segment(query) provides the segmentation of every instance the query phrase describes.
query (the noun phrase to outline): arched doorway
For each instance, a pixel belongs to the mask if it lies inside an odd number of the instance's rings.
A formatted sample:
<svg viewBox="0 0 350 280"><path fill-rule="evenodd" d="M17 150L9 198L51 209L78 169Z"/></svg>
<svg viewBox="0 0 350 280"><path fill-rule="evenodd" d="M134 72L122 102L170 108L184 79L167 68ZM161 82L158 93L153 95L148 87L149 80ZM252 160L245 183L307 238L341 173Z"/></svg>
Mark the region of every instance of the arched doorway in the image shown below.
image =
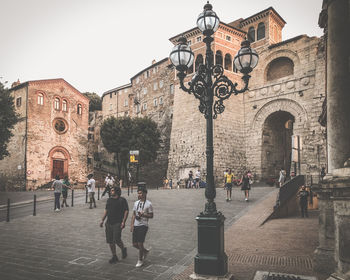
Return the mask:
<svg viewBox="0 0 350 280"><path fill-rule="evenodd" d="M68 162L70 158L68 151L63 147L53 147L49 153L50 162L51 178L52 179L56 177L56 175L59 175L61 179L65 176L68 176Z"/></svg>
<svg viewBox="0 0 350 280"><path fill-rule="evenodd" d="M291 159L292 145L293 125L295 120L293 115L285 111L278 111L269 115L265 120L262 131L262 150L261 157L262 155L261 166L262 178L267 179L272 177L275 178L278 176L280 168L285 168L288 177L291 170Z"/></svg>

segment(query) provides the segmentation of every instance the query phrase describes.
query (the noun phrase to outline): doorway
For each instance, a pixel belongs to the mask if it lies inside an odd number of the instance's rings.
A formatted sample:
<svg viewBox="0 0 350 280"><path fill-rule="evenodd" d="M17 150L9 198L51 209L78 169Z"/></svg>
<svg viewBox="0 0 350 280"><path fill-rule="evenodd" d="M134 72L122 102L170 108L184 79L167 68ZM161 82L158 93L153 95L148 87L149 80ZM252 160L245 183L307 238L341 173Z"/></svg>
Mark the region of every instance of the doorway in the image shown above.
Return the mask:
<svg viewBox="0 0 350 280"><path fill-rule="evenodd" d="M261 158L262 178L266 180L278 178L279 170L284 167L288 178L291 171L291 162L292 142L291 138L293 133L294 116L288 112L284 111L279 111L271 114L267 117L264 123L262 133L262 154Z"/></svg>
<svg viewBox="0 0 350 280"><path fill-rule="evenodd" d="M62 160L53 160L52 177L53 178L54 178L58 175L61 179L64 177L64 161Z"/></svg>

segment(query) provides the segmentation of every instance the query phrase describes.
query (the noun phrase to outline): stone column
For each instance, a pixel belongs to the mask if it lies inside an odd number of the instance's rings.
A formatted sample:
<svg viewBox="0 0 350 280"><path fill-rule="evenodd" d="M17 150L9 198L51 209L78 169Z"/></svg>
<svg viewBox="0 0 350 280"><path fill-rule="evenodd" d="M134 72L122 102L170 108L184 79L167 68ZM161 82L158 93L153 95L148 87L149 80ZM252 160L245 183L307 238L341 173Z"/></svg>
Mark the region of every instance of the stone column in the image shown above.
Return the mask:
<svg viewBox="0 0 350 280"><path fill-rule="evenodd" d="M318 194L319 220L319 245L316 249L314 253L313 266L315 271L323 273L331 273L335 271L334 241L334 208L332 198L331 200L332 191L325 179L323 186L319 188L312 187L314 191Z"/></svg>
<svg viewBox="0 0 350 280"><path fill-rule="evenodd" d="M344 163L350 156L350 101L350 93L349 54L350 50L349 39L349 0L327 0L327 10L328 18L327 25L328 29L327 52L327 121L328 171L331 174L333 169L342 168Z"/></svg>
<svg viewBox="0 0 350 280"><path fill-rule="evenodd" d="M330 279L350 279L350 168L340 168L342 169L333 170L332 187L333 185L332 196L334 204L335 243L334 241L335 249L334 253L336 265L335 273L331 275Z"/></svg>

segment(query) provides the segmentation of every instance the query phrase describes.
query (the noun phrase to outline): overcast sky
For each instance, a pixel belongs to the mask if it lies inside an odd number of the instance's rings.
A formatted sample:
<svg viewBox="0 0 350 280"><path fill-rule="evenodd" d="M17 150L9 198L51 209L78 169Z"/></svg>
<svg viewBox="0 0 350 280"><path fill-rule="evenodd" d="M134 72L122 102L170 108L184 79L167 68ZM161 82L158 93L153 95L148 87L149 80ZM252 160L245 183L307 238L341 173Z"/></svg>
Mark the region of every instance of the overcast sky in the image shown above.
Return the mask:
<svg viewBox="0 0 350 280"><path fill-rule="evenodd" d="M169 38L196 26L196 20L206 1L200 0L62 0L0 0L1 13L0 18L1 35L0 46L0 77L2 82L8 81L9 85L18 79L22 82L42 79L63 78L82 92L95 92L100 95L107 90L129 83L131 77L150 65L153 59L158 61L168 56L172 47ZM240 18L245 18L272 6L287 23L283 30L283 40L303 34L320 37L324 33L318 26L318 16L321 10L322 0L239 0L211 0L210 2L221 21L228 23Z"/></svg>

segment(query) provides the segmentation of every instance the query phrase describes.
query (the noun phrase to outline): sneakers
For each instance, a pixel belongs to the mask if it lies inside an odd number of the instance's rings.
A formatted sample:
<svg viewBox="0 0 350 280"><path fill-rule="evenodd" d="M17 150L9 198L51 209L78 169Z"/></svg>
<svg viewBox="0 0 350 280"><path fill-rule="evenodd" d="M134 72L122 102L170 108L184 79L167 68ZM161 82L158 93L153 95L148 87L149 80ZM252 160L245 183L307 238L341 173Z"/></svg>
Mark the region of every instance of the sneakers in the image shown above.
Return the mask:
<svg viewBox="0 0 350 280"><path fill-rule="evenodd" d="M60 210L61 209L57 208L56 207L55 212L60 212Z"/></svg>
<svg viewBox="0 0 350 280"><path fill-rule="evenodd" d="M143 259L144 261L147 257L151 249L151 248L147 249L144 250L146 250L143 255Z"/></svg>
<svg viewBox="0 0 350 280"><path fill-rule="evenodd" d="M229 197L229 201L232 201L231 197L230 199Z"/></svg>
<svg viewBox="0 0 350 280"><path fill-rule="evenodd" d="M127 249L125 246L122 250L122 257L124 260L127 256Z"/></svg>
<svg viewBox="0 0 350 280"><path fill-rule="evenodd" d="M248 198L245 198L245 201L248 202Z"/></svg>
<svg viewBox="0 0 350 280"><path fill-rule="evenodd" d="M116 263L118 260L117 256L116 255L112 257L109 261L110 264Z"/></svg>
<svg viewBox="0 0 350 280"><path fill-rule="evenodd" d="M142 266L143 265L143 261L142 260L138 260L136 266L138 268Z"/></svg>

